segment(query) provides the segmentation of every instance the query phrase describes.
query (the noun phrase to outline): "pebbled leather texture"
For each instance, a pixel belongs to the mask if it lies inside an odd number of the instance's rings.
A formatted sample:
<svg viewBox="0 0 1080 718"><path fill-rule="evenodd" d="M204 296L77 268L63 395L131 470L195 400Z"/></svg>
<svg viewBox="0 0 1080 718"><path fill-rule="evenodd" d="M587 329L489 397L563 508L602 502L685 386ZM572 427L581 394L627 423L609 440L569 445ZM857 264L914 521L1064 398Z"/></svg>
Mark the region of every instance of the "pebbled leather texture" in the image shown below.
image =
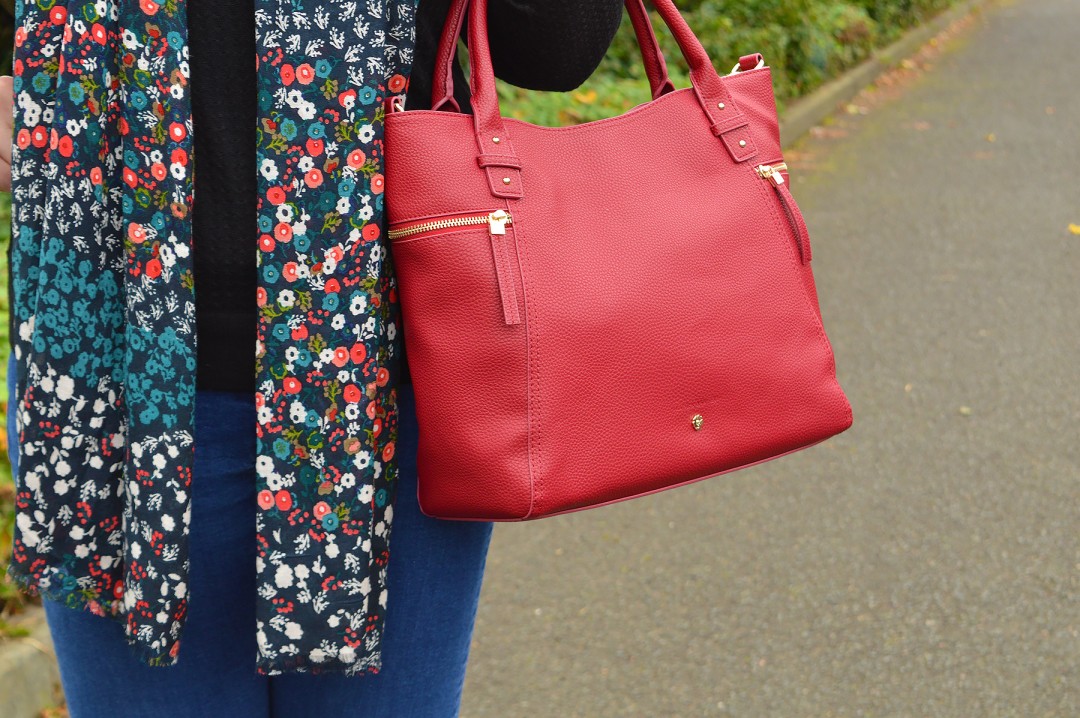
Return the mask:
<svg viewBox="0 0 1080 718"><path fill-rule="evenodd" d="M448 216L504 210L513 217L501 235L479 226L431 231L391 242L420 429L418 465L420 505L426 514L446 519L505 520L534 519L643 495L765 461L823 441L851 426L851 409L835 377L833 355L821 321L809 258L809 237L785 182L782 193L755 171L756 165L783 161L770 72L767 66L720 78L670 0L653 2L690 61L694 87L665 92L623 115L573 127L551 128L500 117L486 42L486 0L473 0L469 10L474 116L437 110L390 111L386 119L387 210L392 228ZM453 9L443 38L457 39Z"/></svg>

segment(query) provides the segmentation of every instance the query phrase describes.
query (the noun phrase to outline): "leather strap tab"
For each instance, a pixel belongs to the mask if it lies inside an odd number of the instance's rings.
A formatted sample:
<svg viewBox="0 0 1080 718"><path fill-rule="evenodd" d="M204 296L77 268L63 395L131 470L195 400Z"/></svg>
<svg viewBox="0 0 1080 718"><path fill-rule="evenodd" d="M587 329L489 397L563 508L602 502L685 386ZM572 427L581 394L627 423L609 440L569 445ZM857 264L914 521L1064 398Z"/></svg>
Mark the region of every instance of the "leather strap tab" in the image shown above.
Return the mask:
<svg viewBox="0 0 1080 718"><path fill-rule="evenodd" d="M796 232L801 261L804 265L812 262L812 253L809 235L803 216L788 188L787 182L774 187L793 226L792 229Z"/></svg>
<svg viewBox="0 0 1080 718"><path fill-rule="evenodd" d="M732 157L737 162L744 162L749 160L757 155L757 149L748 126L743 126L742 128L729 131L720 135L721 138Z"/></svg>
<svg viewBox="0 0 1080 718"><path fill-rule="evenodd" d="M507 155L483 154L478 157L478 165L483 168L492 167L499 167L521 169L522 166L517 157Z"/></svg>
<svg viewBox="0 0 1080 718"><path fill-rule="evenodd" d="M758 67L763 61L763 57L760 52L740 57L739 62L739 71L749 71Z"/></svg>
<svg viewBox="0 0 1080 718"><path fill-rule="evenodd" d="M719 121L714 122L711 126L714 134L718 137L732 131L749 127L749 122L743 113L733 112L726 115L721 112Z"/></svg>
<svg viewBox="0 0 1080 718"><path fill-rule="evenodd" d="M521 317L518 305L516 284L514 276L514 265L512 248L516 245L516 234L512 227L508 227L506 235L491 235L491 244L502 306L504 314L504 320L507 325L516 325L521 323Z"/></svg>

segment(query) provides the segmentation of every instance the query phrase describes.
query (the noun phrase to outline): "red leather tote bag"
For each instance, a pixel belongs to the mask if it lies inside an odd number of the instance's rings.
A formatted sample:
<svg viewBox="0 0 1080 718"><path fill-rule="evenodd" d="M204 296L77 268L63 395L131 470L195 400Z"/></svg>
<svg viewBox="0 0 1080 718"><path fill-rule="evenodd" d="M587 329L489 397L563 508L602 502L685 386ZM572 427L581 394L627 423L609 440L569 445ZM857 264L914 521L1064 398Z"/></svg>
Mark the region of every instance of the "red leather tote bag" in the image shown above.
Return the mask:
<svg viewBox="0 0 1080 718"><path fill-rule="evenodd" d="M400 98L391 101L386 120L386 195L391 245L420 431L418 465L420 506L431 517L498 521L533 519L640 496L755 464L816 444L850 427L851 409L835 377L833 354L823 328L811 268L808 229L788 189L770 73L758 56L744 57L733 74L721 77L671 0L652 3L676 37L691 71L692 88L673 89L642 0L628 0L655 99L620 116L572 127L550 128L501 117L488 45L487 0L457 1L444 28L431 110L403 111ZM468 4L473 115L462 114L453 99L451 62Z"/></svg>

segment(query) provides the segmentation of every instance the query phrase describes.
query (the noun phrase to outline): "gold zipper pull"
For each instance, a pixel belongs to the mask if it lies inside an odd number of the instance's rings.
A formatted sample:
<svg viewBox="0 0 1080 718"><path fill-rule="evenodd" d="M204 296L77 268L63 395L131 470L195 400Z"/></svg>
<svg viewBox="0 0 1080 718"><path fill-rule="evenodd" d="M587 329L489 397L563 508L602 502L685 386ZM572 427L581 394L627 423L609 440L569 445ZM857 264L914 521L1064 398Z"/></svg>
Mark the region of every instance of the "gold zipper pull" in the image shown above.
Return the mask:
<svg viewBox="0 0 1080 718"><path fill-rule="evenodd" d="M510 215L504 210L500 209L488 215L489 226L491 235L506 235L506 225L511 222Z"/></svg>
<svg viewBox="0 0 1080 718"><path fill-rule="evenodd" d="M780 163L776 165L760 165L755 169L762 179L770 179L776 187L785 183L781 170L787 170L787 163Z"/></svg>

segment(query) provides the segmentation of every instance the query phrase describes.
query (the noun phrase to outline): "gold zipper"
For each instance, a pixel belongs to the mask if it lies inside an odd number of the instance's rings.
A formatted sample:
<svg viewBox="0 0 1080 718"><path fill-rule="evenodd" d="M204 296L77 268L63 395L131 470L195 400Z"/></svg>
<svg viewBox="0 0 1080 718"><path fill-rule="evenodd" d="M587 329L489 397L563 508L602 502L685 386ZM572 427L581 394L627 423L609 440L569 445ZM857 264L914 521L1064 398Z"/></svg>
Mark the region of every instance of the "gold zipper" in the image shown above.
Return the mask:
<svg viewBox="0 0 1080 718"><path fill-rule="evenodd" d="M785 183L780 171L788 171L788 166L784 163L778 163L774 165L760 165L755 168L758 175L763 179L771 180L776 187Z"/></svg>
<svg viewBox="0 0 1080 718"><path fill-rule="evenodd" d="M461 216L429 221L389 231L388 236L390 240L414 236L428 232L446 229L488 225L491 235L506 235L506 226L512 225L512 215L501 209L490 213L481 215Z"/></svg>

